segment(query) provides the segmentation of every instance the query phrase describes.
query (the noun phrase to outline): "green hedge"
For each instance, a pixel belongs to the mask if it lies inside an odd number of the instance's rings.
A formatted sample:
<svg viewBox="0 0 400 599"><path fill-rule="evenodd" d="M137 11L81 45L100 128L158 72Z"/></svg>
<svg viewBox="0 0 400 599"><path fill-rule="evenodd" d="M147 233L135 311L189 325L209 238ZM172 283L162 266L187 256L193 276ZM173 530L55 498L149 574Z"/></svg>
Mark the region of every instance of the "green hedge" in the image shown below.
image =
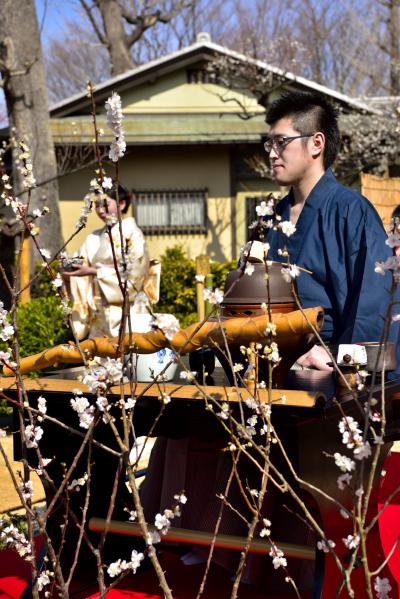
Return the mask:
<svg viewBox="0 0 400 599"><path fill-rule="evenodd" d="M37 353L49 347L66 342L72 338L72 334L68 325L65 323L59 297L56 295L51 295L44 297L37 297L25 304L18 305L17 310L17 320L19 347L20 356L23 357ZM0 400L0 415L6 414L10 414L12 410L8 406L6 400ZM0 342L0 350L6 351L7 343ZM33 377L38 375L32 372Z"/></svg>
<svg viewBox="0 0 400 599"><path fill-rule="evenodd" d="M197 321L196 282L195 280L196 270L195 260L189 259L183 247L180 244L166 250L165 254L161 258L161 273L160 300L156 306L156 311L162 313L173 313L178 319L182 327L186 326ZM210 267L212 278L212 286L223 289L225 280L228 272L236 267L236 261L231 261L222 263L215 262L211 262Z"/></svg>
<svg viewBox="0 0 400 599"><path fill-rule="evenodd" d="M59 297L56 295L52 295L45 297L36 297L29 302L18 306L17 311L18 334L21 358L22 357L39 352L46 348L66 342L72 338L72 334L68 325L65 324Z"/></svg>

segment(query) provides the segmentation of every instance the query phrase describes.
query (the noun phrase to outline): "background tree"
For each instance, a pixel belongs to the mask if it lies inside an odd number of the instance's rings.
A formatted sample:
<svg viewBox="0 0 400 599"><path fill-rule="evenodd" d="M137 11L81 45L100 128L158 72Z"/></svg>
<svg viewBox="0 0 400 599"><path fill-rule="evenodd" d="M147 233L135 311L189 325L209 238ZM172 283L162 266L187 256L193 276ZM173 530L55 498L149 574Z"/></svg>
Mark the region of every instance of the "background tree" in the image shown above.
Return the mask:
<svg viewBox="0 0 400 599"><path fill-rule="evenodd" d="M152 0L146 0L140 2L117 0L94 0L90 2L86 0L79 1L99 41L108 50L110 61L110 71L112 76L119 75L132 68L134 64L130 51L133 45L141 39L147 30L152 28L159 23L165 24L170 22L179 12L191 5L188 0L166 0L159 2Z"/></svg>
<svg viewBox="0 0 400 599"><path fill-rule="evenodd" d="M113 74L117 74L181 48L195 41L197 34L201 31L208 31L214 41L219 40L223 32L230 31L227 4L224 0L201 0L139 3L132 0L119 3L113 0L114 8L113 30L106 28L102 17L100 4L83 0L84 12L76 12L66 21L61 35L51 36L45 42L46 65L50 99L55 102L83 90L85 81L90 80L97 83L109 78ZM110 36L114 39L116 29L123 33L124 40L114 44ZM128 22L137 20L137 25ZM126 17L131 13L131 19Z"/></svg>
<svg viewBox="0 0 400 599"><path fill-rule="evenodd" d="M335 3L325 0L283 0L278 4L263 0L180 0L145 0L80 0L81 11L67 21L64 35L50 38L46 46L50 95L55 101L82 90L82 82L88 79L98 82L192 43L200 31L208 31L213 41L252 57L257 58L352 96L399 94L395 81L399 70L399 0L339 0Z"/></svg>
<svg viewBox="0 0 400 599"><path fill-rule="evenodd" d="M1 0L0 5L0 68L7 109L10 131L17 140L23 140L30 148L34 176L38 182L51 181L32 190L29 211L40 209L47 205L50 211L46 218L46 225L41 228L39 235L39 245L53 253L59 250L61 243L61 232L58 202L58 192L56 164L49 120L47 91L42 53L34 2L33 0L21 0L17 3L12 0ZM24 187L18 161L18 149L13 147L13 168L14 190L16 194L22 194ZM22 197L26 200L26 194Z"/></svg>

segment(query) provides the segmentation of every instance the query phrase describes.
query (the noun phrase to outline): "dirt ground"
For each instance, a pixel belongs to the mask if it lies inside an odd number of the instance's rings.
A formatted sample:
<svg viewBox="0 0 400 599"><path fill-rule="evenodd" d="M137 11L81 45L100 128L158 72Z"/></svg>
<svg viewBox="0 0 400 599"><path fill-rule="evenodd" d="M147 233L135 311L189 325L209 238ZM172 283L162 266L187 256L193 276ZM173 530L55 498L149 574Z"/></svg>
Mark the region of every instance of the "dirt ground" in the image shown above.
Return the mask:
<svg viewBox="0 0 400 599"><path fill-rule="evenodd" d="M21 508L21 503L17 492L13 483L11 475L5 463L3 456L0 453L0 514L11 510L15 510ZM21 462L13 461L13 443L12 434L5 437L1 437L0 442L5 451L7 457L10 462L12 470L17 480L19 480L18 472L22 472L22 466ZM45 497L43 487L37 474L32 472L33 492L33 503L41 503Z"/></svg>

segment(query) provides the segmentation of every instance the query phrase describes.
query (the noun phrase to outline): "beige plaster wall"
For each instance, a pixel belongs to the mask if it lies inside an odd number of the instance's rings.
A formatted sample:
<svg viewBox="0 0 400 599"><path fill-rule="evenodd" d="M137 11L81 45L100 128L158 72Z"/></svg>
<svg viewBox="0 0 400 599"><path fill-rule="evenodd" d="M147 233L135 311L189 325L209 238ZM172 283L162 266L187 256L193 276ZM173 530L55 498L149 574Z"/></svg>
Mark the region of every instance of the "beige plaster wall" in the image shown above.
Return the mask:
<svg viewBox="0 0 400 599"><path fill-rule="evenodd" d="M260 106L254 96L246 90L240 91L229 90L221 85L206 83L196 84L187 82L186 69L181 70L158 78L153 82L143 83L140 87L121 93L123 109L125 114L134 113L141 114L162 113L223 112L238 112L238 107L242 107L251 112L265 112L264 108ZM103 112L104 108L99 110Z"/></svg>
<svg viewBox="0 0 400 599"><path fill-rule="evenodd" d="M130 153L122 161L120 169L120 179L128 188L139 190L199 189L207 188L209 196L207 209L209 222L207 235L198 235L148 236L147 239L151 255L158 258L166 249L178 243L185 247L190 257L206 253L216 260L221 261L231 259L232 253L232 226L229 163L229 149L210 147L198 148L194 146L182 148L154 147L135 149L130 149ZM88 169L60 178L60 207L64 240L73 233L83 204L82 200L88 188L90 180L94 174L93 169ZM68 251L73 252L80 246L88 232L101 226L101 221L93 214L89 218L88 227L71 241ZM113 168L106 168L108 174L113 176Z"/></svg>

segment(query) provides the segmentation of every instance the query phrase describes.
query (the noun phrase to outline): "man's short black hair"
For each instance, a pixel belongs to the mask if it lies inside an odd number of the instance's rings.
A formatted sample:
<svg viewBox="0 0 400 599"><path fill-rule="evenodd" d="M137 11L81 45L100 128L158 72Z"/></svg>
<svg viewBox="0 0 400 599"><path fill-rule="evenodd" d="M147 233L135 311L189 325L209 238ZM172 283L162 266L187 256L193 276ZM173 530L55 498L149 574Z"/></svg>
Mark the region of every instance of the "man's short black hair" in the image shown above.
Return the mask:
<svg viewBox="0 0 400 599"><path fill-rule="evenodd" d="M338 124L338 115L337 111L329 101L322 95L316 92L285 92L276 100L271 105L267 113L266 122L271 126L279 120L283 118L291 118L295 129L300 133L304 135L322 132L325 137L325 146L323 156L324 169L329 168L334 162L337 156L340 146L340 134Z"/></svg>

